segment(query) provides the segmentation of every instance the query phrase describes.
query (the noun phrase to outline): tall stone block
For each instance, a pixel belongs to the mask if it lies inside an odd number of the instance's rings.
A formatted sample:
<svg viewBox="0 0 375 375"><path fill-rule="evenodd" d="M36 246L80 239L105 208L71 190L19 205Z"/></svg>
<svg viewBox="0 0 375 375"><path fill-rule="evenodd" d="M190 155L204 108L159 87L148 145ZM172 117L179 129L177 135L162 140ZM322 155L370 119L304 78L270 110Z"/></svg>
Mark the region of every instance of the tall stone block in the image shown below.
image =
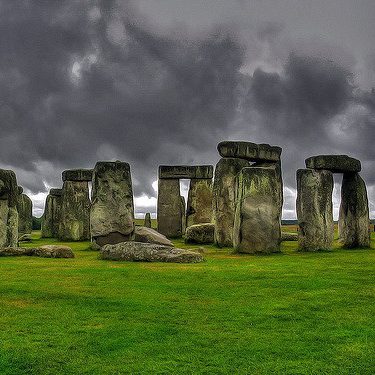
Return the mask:
<svg viewBox="0 0 375 375"><path fill-rule="evenodd" d="M30 198L25 194L21 194L18 196L17 205L17 209L19 218L18 223L18 235L20 236L24 234L30 234L32 231L32 202Z"/></svg>
<svg viewBox="0 0 375 375"><path fill-rule="evenodd" d="M54 238L58 237L59 233L59 225L61 216L62 196L62 189L50 189L49 195L46 198L44 213L42 217L41 229L43 238L49 238L53 237Z"/></svg>
<svg viewBox="0 0 375 375"><path fill-rule="evenodd" d="M181 218L182 234L185 234L186 230L186 202L184 197L182 195L181 197Z"/></svg>
<svg viewBox="0 0 375 375"><path fill-rule="evenodd" d="M213 188L213 221L215 225L215 243L220 247L233 247L233 232L235 212L235 203L236 177L242 169L250 165L248 161L242 159L232 158L221 158L215 168Z"/></svg>
<svg viewBox="0 0 375 375"><path fill-rule="evenodd" d="M152 226L151 219L151 215L150 213L146 213L145 215L144 222L144 227L149 228L153 227Z"/></svg>
<svg viewBox="0 0 375 375"><path fill-rule="evenodd" d="M91 234L92 240L101 246L134 240L134 208L132 182L129 163L117 161L115 162L100 162L96 163L93 174L92 201L90 217L91 227Z"/></svg>
<svg viewBox="0 0 375 375"><path fill-rule="evenodd" d="M308 251L327 250L331 248L334 235L333 212L332 208L333 176L331 172L326 170L317 170L301 169L297 171L297 214L299 226L298 238L299 244L299 250L304 251Z"/></svg>
<svg viewBox="0 0 375 375"><path fill-rule="evenodd" d="M237 252L255 254L268 254L280 251L280 241L281 237L280 222L280 211L278 202L279 196L276 171L272 168L254 167L249 167L242 169L238 177L238 184L233 238L234 246Z"/></svg>
<svg viewBox="0 0 375 375"><path fill-rule="evenodd" d="M190 184L187 207L186 216L186 226L188 227L192 225L204 223L208 223L212 221L212 199L213 195L212 190L212 179L191 179Z"/></svg>
<svg viewBox="0 0 375 375"><path fill-rule="evenodd" d="M158 183L158 195L157 210L158 232L168 237L181 237L182 233L182 219L180 189L180 184L178 179L163 179L159 178Z"/></svg>
<svg viewBox="0 0 375 375"><path fill-rule="evenodd" d="M358 173L344 173L341 191L341 201L339 217L339 226L340 240L344 247L350 248L361 247L370 247L370 232L369 227L370 223L369 216L369 210L367 192L365 183Z"/></svg>

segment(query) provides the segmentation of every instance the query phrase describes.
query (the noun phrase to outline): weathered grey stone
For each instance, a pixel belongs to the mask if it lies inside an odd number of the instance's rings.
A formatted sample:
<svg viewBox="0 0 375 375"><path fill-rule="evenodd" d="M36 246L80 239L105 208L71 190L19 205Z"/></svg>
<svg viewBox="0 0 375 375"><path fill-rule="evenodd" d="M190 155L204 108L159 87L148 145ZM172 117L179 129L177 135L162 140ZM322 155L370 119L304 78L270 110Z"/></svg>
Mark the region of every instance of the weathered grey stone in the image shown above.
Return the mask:
<svg viewBox="0 0 375 375"><path fill-rule="evenodd" d="M358 173L344 173L341 191L341 201L339 219L339 228L340 240L344 247L351 248L361 247L359 248L370 247L370 230L369 209L366 185L365 183Z"/></svg>
<svg viewBox="0 0 375 375"><path fill-rule="evenodd" d="M238 158L256 162L259 161L267 161L276 162L280 161L280 157L282 150L280 147L275 146L271 146L268 144L257 144L249 142L237 141L224 141L219 143L218 148L219 155L223 157L234 158Z"/></svg>
<svg viewBox="0 0 375 375"><path fill-rule="evenodd" d="M92 197L92 201L90 217L91 225L91 235L93 240L100 246L107 244L113 244L134 239L134 209L132 183L130 168L129 164L124 162L117 161L115 162L100 162L96 163L93 174Z"/></svg>
<svg viewBox="0 0 375 375"><path fill-rule="evenodd" d="M215 243L220 247L233 247L233 231L235 211L235 201L236 177L241 170L246 167L249 167L250 163L246 160L234 158L221 158L215 168L215 172L213 188L213 221L215 225Z"/></svg>
<svg viewBox="0 0 375 375"><path fill-rule="evenodd" d="M88 182L92 180L92 176L93 170L91 169L71 169L73 170L69 170L63 171L62 176L62 180L65 181L86 181Z"/></svg>
<svg viewBox="0 0 375 375"><path fill-rule="evenodd" d="M297 172L297 214L299 225L298 237L299 245L299 250L306 251L329 250L332 245L334 234L334 229L332 207L333 176L330 171L324 170L299 169Z"/></svg>
<svg viewBox="0 0 375 375"><path fill-rule="evenodd" d="M181 230L183 235L186 231L186 204L185 199L182 195L181 198L181 223L182 228Z"/></svg>
<svg viewBox="0 0 375 375"><path fill-rule="evenodd" d="M50 195L55 196L62 196L62 189L56 188L51 188L49 192Z"/></svg>
<svg viewBox="0 0 375 375"><path fill-rule="evenodd" d="M151 226L151 215L150 213L146 213L145 215L144 222L144 227L151 228L152 224Z"/></svg>
<svg viewBox="0 0 375 375"><path fill-rule="evenodd" d="M361 172L361 162L358 160L350 157L346 155L320 155L311 157L305 160L306 167L310 169L323 170L328 170L334 173L357 172Z"/></svg>
<svg viewBox="0 0 375 375"><path fill-rule="evenodd" d="M238 180L238 191L236 199L236 206L233 241L236 251L242 253L249 253L253 254L260 253L266 254L280 251L280 238L281 240L280 225L279 190L277 183L277 177L275 169L259 167L246 167L240 172Z"/></svg>
<svg viewBox="0 0 375 375"><path fill-rule="evenodd" d="M46 197L45 208L44 213L42 217L41 228L43 238L57 238L59 234L59 228L61 215L62 197L62 189L50 189L49 195Z"/></svg>
<svg viewBox="0 0 375 375"><path fill-rule="evenodd" d="M23 187L22 186L18 186L17 188L18 192L18 195L21 195L23 192Z"/></svg>
<svg viewBox="0 0 375 375"><path fill-rule="evenodd" d="M136 226L135 229L135 237L134 239L136 242L151 243L174 247L173 243L166 237L155 230L151 228Z"/></svg>
<svg viewBox="0 0 375 375"><path fill-rule="evenodd" d="M31 248L13 247L2 247L4 248L0 248L0 257L15 256L30 256L34 255L34 253L35 249Z"/></svg>
<svg viewBox="0 0 375 375"><path fill-rule="evenodd" d="M20 194L18 197L17 203L18 219L18 236L21 236L25 234L30 234L32 231L32 202L30 198L25 194Z"/></svg>
<svg viewBox="0 0 375 375"><path fill-rule="evenodd" d="M63 193L61 197L61 212L60 216L58 236L60 240L69 241L81 241L90 239L90 204L88 182L86 181L74 181L66 180L63 184Z"/></svg>
<svg viewBox="0 0 375 375"><path fill-rule="evenodd" d="M71 248L67 246L59 245L44 245L34 249L33 255L40 257L49 258L74 258L74 254Z"/></svg>
<svg viewBox="0 0 375 375"><path fill-rule="evenodd" d="M172 166L167 166L163 165L159 167L159 179L213 179L213 165L188 166L184 165Z"/></svg>
<svg viewBox="0 0 375 375"><path fill-rule="evenodd" d="M211 223L201 223L203 224L198 224L187 227L185 235L185 243L208 244L210 244L214 242L214 240L215 224Z"/></svg>
<svg viewBox="0 0 375 375"><path fill-rule="evenodd" d="M192 225L204 223L208 223L212 221L212 201L213 197L212 186L212 180L206 179L191 179L188 197L186 216L186 226L188 227Z"/></svg>
<svg viewBox="0 0 375 375"><path fill-rule="evenodd" d="M107 245L101 248L100 253L101 259L109 260L128 261L153 262L163 262L186 263L196 263L201 262L204 260L201 254L186 250L161 245L137 242L124 242L113 245Z"/></svg>
<svg viewBox="0 0 375 375"><path fill-rule="evenodd" d="M158 179L158 193L157 212L158 232L170 238L181 237L182 233L182 214L181 209L180 186L178 179Z"/></svg>
<svg viewBox="0 0 375 375"><path fill-rule="evenodd" d="M298 233L282 232L281 233L281 241L298 241Z"/></svg>

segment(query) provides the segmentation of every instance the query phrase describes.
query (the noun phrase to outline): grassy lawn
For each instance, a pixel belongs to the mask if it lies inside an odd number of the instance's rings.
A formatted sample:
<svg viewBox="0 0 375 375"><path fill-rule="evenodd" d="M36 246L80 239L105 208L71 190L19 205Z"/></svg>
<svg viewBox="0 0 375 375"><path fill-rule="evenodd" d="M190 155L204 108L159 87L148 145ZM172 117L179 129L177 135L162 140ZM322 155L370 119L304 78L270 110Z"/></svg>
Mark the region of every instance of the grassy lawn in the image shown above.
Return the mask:
<svg viewBox="0 0 375 375"><path fill-rule="evenodd" d="M166 264L99 261L97 252L88 250L88 242L69 243L76 255L76 259L46 259L30 257L0 258L0 374L284 374L375 374L375 238L371 250L348 250L336 248L331 252L304 254L295 252L296 242L283 242L283 254L268 256L232 255L229 249L219 250L213 246L207 246L206 262L201 264ZM27 246L56 242L55 240L40 240L35 232L33 243Z"/></svg>

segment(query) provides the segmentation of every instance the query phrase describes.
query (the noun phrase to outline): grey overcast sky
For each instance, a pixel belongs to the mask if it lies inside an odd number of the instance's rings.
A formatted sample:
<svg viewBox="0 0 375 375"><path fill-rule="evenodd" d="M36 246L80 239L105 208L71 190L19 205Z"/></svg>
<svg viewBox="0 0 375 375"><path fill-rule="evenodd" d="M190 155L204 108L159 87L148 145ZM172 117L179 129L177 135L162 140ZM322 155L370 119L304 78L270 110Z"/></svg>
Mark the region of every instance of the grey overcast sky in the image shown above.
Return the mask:
<svg viewBox="0 0 375 375"><path fill-rule="evenodd" d="M92 168L97 160L124 160L131 164L137 214L156 211L155 182L158 164L215 164L219 158L216 148L218 142L227 139L269 143L283 147L283 168L285 188L284 218L295 218L295 171L303 166L306 157L322 153L349 154L362 160L362 174L368 185L371 216L375 218L375 90L375 1L371 0L123 0L0 0L0 168L14 169L21 185L34 201L34 214L42 215L45 196L49 188L61 186L61 173L65 168ZM338 207L340 178L338 176L334 200L336 211Z"/></svg>

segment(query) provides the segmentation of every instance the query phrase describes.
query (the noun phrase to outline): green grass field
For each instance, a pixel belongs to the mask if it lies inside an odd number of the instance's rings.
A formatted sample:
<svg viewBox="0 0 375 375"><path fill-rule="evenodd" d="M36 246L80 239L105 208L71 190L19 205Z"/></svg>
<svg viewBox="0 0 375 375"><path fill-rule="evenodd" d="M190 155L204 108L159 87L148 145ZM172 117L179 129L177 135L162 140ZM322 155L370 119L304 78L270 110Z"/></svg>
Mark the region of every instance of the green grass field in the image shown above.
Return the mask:
<svg viewBox="0 0 375 375"><path fill-rule="evenodd" d="M88 242L69 243L76 255L76 259L45 259L32 257L0 258L0 374L251 374L375 374L375 241L373 237L371 250L348 250L336 248L330 252L305 254L296 252L296 242L283 242L283 254L268 256L232 255L229 249L219 250L213 246L207 246L206 262L199 264L166 264L99 261L97 252L88 250ZM35 232L33 242L27 246L56 242L52 240L40 240Z"/></svg>

